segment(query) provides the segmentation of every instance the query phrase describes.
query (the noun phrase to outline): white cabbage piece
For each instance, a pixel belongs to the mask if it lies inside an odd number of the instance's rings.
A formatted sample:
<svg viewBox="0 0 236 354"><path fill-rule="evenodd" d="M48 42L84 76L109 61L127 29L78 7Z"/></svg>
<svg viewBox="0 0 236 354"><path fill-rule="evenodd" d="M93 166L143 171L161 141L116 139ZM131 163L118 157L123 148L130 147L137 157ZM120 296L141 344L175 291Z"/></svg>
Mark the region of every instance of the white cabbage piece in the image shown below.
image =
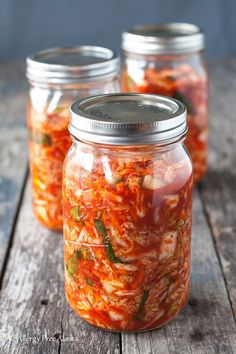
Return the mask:
<svg viewBox="0 0 236 354"><path fill-rule="evenodd" d="M171 231L163 234L160 249L159 261L172 257L174 255L177 243L178 233L177 231Z"/></svg>

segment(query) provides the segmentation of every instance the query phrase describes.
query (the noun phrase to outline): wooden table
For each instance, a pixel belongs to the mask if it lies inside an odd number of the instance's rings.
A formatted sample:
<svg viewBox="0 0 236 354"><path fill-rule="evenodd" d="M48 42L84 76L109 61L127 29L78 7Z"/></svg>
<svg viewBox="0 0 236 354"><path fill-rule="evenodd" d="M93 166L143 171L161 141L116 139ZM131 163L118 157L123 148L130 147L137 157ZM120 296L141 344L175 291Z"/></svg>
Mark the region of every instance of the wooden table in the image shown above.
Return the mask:
<svg viewBox="0 0 236 354"><path fill-rule="evenodd" d="M24 67L23 63L0 64L0 272L1 276L0 309L0 354L19 353L93 353L126 353L187 354L236 353L236 199L236 59L210 63L211 91L209 172L203 183L196 187L194 194L192 259L191 291L188 303L183 312L173 322L162 329L141 334L115 334L96 329L81 321L70 308L65 299L63 287L63 240L61 234L53 233L41 227L32 215L27 166L27 136L25 118L25 107L27 84L24 78Z"/></svg>

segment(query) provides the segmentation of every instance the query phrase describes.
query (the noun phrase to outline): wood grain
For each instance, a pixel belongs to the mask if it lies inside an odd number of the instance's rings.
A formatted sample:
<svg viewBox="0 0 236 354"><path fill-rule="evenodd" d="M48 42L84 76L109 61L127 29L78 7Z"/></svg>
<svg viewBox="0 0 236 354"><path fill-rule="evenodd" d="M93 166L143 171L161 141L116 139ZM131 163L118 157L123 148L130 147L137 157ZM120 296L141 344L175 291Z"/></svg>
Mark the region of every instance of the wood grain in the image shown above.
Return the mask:
<svg viewBox="0 0 236 354"><path fill-rule="evenodd" d="M122 346L124 354L148 353L163 354L203 354L220 353L231 354L236 353L236 328L221 271L208 227L202 208L198 193L195 193L194 201L193 222L191 287L189 300L187 305L183 311L175 320L165 327L155 331L132 335L122 334Z"/></svg>
<svg viewBox="0 0 236 354"><path fill-rule="evenodd" d="M231 301L235 316L236 318L236 213L236 116L235 112L236 92L236 60L228 60L224 62L224 65L217 63L210 65L211 89L210 124L210 143L209 166L209 172L207 176L200 187L203 202L205 210L214 238L215 244L223 270Z"/></svg>
<svg viewBox="0 0 236 354"><path fill-rule="evenodd" d="M195 192L193 220L192 267L190 299L183 312L170 324L160 330L138 334L116 334L93 328L78 318L70 308L65 299L63 285L63 242L61 234L51 232L41 227L32 215L29 186L27 187L17 220L17 215L27 166L26 131L25 118L26 82L24 78L24 66L20 64L0 64L0 245L0 267L4 272L2 287L0 294L0 354L21 353L70 353L107 353L144 354L148 353L165 354L232 354L236 353L236 327L232 309L236 312L236 259L235 255L236 243L236 118L234 112L234 104L236 97L236 60L227 60L224 64L220 62L210 65L211 83L210 147L208 175Z"/></svg>
<svg viewBox="0 0 236 354"><path fill-rule="evenodd" d="M29 185L25 193L15 233L15 238L3 284L2 292L0 294L0 353L17 353L22 354L51 353L110 353L119 354L119 334L115 334L96 329L83 322L70 308L65 299L63 281L64 274L63 269L63 242L61 233L54 233L40 226L32 215Z"/></svg>
<svg viewBox="0 0 236 354"><path fill-rule="evenodd" d="M5 64L1 63L0 66L0 152L0 245L0 276L11 240L11 236L15 218L16 218L17 210L21 195L23 184L25 178L27 165L27 147L26 138L27 134L25 124L25 104L26 82L24 78L23 66L22 63L12 64Z"/></svg>

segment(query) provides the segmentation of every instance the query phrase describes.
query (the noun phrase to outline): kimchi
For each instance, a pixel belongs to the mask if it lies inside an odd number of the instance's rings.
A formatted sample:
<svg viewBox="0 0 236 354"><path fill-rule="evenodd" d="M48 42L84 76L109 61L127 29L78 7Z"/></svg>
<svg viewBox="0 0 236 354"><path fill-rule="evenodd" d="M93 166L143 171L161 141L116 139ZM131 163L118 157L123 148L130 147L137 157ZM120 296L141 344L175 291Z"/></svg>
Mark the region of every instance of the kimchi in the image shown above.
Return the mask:
<svg viewBox="0 0 236 354"><path fill-rule="evenodd" d="M208 108L208 87L207 76L199 74L188 65L184 64L171 68L156 69L148 68L143 70L142 76L140 79L136 78L132 71L124 69L122 73L122 92L133 92L154 94L158 94L172 97L181 101L186 105L188 114L188 124L189 130L185 142L185 144L192 158L194 171L194 180L198 181L202 179L206 172L207 166L208 134L208 122L207 118Z"/></svg>
<svg viewBox="0 0 236 354"><path fill-rule="evenodd" d="M32 107L29 107L28 116L29 140L29 148L30 166L32 186L33 202L33 208L35 214L42 224L52 229L60 229L62 225L62 168L65 156L71 144L71 139L67 129L69 118L69 104L65 106L59 106L51 113L38 114Z"/></svg>

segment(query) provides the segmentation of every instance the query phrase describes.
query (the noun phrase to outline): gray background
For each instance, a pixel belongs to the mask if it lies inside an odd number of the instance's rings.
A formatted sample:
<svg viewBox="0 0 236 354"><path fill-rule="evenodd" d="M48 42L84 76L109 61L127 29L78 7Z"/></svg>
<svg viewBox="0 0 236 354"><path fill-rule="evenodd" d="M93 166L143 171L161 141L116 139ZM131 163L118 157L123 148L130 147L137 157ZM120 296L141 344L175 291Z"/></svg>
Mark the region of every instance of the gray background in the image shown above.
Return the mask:
<svg viewBox="0 0 236 354"><path fill-rule="evenodd" d="M179 21L191 22L201 26L205 30L207 43L207 57L219 57L236 55L236 0L0 0L0 59L23 58L28 54L38 50L54 46L64 46L88 44L104 45L119 51L120 43L120 33L134 24Z"/></svg>

